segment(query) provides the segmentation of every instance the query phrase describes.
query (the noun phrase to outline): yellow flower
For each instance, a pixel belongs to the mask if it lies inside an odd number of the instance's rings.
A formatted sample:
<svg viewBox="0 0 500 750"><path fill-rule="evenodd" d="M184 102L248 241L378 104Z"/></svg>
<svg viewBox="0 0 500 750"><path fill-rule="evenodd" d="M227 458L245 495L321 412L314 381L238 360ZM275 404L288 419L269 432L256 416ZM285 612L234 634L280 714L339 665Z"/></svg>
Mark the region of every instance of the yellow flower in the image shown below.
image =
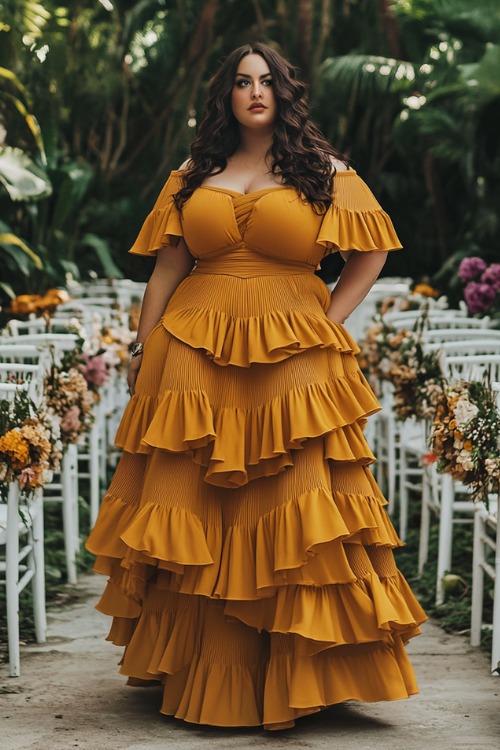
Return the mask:
<svg viewBox="0 0 500 750"><path fill-rule="evenodd" d="M4 453L8 456L13 468L17 470L23 468L28 464L30 459L29 444L22 436L19 430L14 429L9 431L0 437L0 453Z"/></svg>

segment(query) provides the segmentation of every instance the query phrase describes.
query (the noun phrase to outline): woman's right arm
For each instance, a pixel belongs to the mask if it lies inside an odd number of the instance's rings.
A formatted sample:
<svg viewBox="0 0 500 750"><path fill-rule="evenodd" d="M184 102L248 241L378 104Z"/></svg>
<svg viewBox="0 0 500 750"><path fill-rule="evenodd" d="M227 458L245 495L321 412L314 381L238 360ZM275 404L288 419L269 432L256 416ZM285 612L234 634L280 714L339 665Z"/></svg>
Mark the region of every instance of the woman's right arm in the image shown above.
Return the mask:
<svg viewBox="0 0 500 750"><path fill-rule="evenodd" d="M137 334L136 342L144 342L149 334L157 324L164 312L168 302L177 287L189 274L194 264L195 260L190 253L184 240L180 238L176 246L165 247L158 250L155 267L147 285L143 300ZM129 367L127 379L130 393L134 392L137 375L141 365L143 354L132 358Z"/></svg>

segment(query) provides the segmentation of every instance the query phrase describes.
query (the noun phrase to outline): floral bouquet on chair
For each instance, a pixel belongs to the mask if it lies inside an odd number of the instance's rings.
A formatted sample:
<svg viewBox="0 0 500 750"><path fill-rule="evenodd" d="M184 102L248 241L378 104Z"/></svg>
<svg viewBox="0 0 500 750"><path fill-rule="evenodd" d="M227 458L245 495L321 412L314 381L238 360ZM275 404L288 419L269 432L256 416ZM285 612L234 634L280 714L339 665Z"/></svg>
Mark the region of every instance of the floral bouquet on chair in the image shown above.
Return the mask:
<svg viewBox="0 0 500 750"><path fill-rule="evenodd" d="M438 471L451 474L453 478L470 487L472 500L488 503L488 493L500 493L500 454L499 450L500 428L500 415L493 392L487 383L461 381L447 386L439 399L430 437L432 454L437 462Z"/></svg>
<svg viewBox="0 0 500 750"><path fill-rule="evenodd" d="M95 402L94 395L89 389L86 379L77 368L72 367L67 370L57 368L53 366L46 379L46 397L49 414L53 414L60 420L61 438L64 445L76 442L81 434L88 431L93 423L93 407Z"/></svg>
<svg viewBox="0 0 500 750"><path fill-rule="evenodd" d="M394 409L397 417L402 420L412 417L423 419L432 417L443 388L443 376L437 353L424 353L418 333L404 329L396 330L381 320L366 332L364 341L360 343L361 353L359 357L360 364L376 393L380 393L382 380L392 382L394 389Z"/></svg>
<svg viewBox="0 0 500 750"><path fill-rule="evenodd" d="M26 494L52 481L53 473L59 469L62 456L63 445L60 438L61 434L59 419L45 409L36 407L25 392L20 392L13 401L5 399L0 400L0 496L3 500L7 483L17 480L22 492Z"/></svg>

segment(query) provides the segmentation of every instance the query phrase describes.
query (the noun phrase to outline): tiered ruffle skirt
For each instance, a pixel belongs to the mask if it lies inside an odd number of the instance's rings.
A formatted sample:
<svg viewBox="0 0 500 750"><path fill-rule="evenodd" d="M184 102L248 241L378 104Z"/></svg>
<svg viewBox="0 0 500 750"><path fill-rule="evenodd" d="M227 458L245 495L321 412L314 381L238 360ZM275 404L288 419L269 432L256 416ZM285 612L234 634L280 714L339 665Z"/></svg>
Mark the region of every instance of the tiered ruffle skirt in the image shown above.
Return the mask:
<svg viewBox="0 0 500 750"><path fill-rule="evenodd" d="M345 700L376 701L402 699L418 691L404 645L426 617L394 563L393 549L401 544L385 511L385 502L368 466L375 459L363 436L364 421L379 407L355 360L356 345L343 328L325 318L330 296L324 284L313 274L240 278L194 272L178 287L161 321L147 339L136 391L125 412L115 442L125 449L87 545L97 556L95 569L110 577L98 609L114 618L109 639L126 649L120 670L135 685L159 681L164 685L162 712L199 724L282 728L293 725L295 718Z"/></svg>

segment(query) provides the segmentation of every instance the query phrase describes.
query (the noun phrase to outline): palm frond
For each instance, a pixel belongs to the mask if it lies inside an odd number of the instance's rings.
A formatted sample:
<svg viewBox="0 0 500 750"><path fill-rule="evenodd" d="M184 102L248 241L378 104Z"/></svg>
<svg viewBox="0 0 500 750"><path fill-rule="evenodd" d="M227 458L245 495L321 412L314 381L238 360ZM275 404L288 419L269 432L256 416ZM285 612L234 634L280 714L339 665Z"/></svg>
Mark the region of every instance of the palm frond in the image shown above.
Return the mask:
<svg viewBox="0 0 500 750"><path fill-rule="evenodd" d="M355 98L365 102L370 102L382 95L386 96L400 88L406 88L409 82L413 81L416 76L415 66L410 62L387 57L368 55L352 55L326 59L319 70L319 80L325 94L337 99L351 100Z"/></svg>

